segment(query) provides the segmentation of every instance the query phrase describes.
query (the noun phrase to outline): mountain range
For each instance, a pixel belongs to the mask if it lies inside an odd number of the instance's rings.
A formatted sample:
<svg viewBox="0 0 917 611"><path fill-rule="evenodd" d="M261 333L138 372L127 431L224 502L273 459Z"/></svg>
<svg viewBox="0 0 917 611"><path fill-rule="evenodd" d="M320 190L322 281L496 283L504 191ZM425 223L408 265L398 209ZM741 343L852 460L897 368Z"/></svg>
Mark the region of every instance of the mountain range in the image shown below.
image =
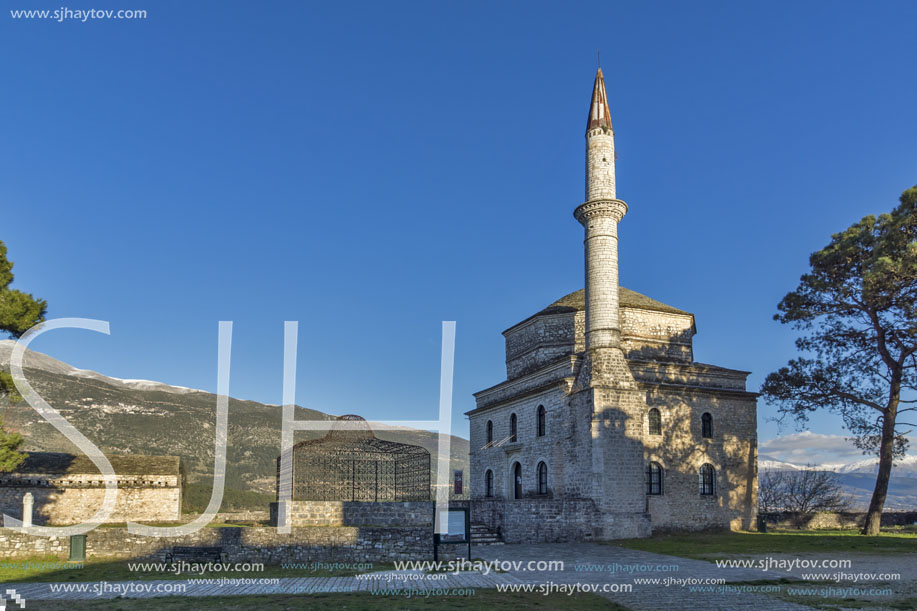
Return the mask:
<svg viewBox="0 0 917 611"><path fill-rule="evenodd" d="M812 470L832 472L844 491L853 497L853 507L857 509L865 509L869 504L875 485L878 466L878 458L872 458L846 463L830 463L818 465L801 465L783 461L767 455L760 455L758 462L759 477L768 471L789 471ZM889 483L889 489L885 507L889 509L910 510L917 508L917 456L909 455L895 461Z"/></svg>
<svg viewBox="0 0 917 611"><path fill-rule="evenodd" d="M80 369L41 353L28 350L24 362L25 374L35 391L106 454L180 456L189 488L185 498L196 501L190 509L207 502L211 485L214 449L214 427L217 396L208 392L146 380L113 378L96 372ZM275 494L276 459L280 452L281 406L230 398L226 490L223 509L265 509ZM24 451L81 452L26 403L4 405L2 415L5 428L22 434L25 440ZM381 439L422 446L431 452L431 470L435 474L437 459L437 438L433 432L418 430L393 430L374 426L374 433ZM468 470L468 440L452 435L450 469ZM296 406L296 420L333 420L335 415ZM8 371L13 341L4 339L0 344L0 368ZM298 431L294 442L322 436L324 431Z"/></svg>

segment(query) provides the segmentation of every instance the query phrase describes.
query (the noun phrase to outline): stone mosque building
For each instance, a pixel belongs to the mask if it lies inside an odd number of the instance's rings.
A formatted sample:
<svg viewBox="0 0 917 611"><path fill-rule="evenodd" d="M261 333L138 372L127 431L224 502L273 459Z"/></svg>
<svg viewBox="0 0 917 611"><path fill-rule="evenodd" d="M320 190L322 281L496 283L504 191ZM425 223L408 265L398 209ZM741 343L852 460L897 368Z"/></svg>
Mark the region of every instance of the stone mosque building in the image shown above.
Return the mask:
<svg viewBox="0 0 917 611"><path fill-rule="evenodd" d="M597 70L586 129L586 200L573 211L585 230L585 289L565 296L503 332L506 349L506 380L475 394L476 406L470 413L472 520L500 532L507 542L597 540L646 536L659 529L753 528L756 511L756 394L746 391L747 372L694 362L692 340L696 330L693 315L618 285L618 226L629 207L616 196L614 137L602 69Z"/></svg>

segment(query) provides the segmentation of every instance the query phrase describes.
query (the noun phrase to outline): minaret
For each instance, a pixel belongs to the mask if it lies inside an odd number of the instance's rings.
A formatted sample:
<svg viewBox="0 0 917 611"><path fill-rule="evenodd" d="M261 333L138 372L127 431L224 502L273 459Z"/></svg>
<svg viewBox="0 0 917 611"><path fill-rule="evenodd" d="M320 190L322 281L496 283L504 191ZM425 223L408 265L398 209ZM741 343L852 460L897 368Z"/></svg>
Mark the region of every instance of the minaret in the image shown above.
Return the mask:
<svg viewBox="0 0 917 611"><path fill-rule="evenodd" d="M616 198L615 183L615 160L614 137L603 75L600 67L596 75L586 130L586 179L585 202L574 210L575 217L585 228L586 294L586 349L620 348L620 332L618 294L618 249L617 224L627 212L627 204Z"/></svg>
<svg viewBox="0 0 917 611"><path fill-rule="evenodd" d="M585 282L586 312L585 329L586 349L571 392L569 405L577 417L586 417L590 425L580 429L578 445L583 448L582 463L591 465L585 487L601 512L601 523L597 525L606 537L646 536L652 528L645 510L643 423L646 409L645 397L635 381L622 349L618 289L618 249L617 226L627 211L627 204L616 198L614 139L603 75L599 68L595 80L586 129L586 201L575 209L574 215L585 229Z"/></svg>

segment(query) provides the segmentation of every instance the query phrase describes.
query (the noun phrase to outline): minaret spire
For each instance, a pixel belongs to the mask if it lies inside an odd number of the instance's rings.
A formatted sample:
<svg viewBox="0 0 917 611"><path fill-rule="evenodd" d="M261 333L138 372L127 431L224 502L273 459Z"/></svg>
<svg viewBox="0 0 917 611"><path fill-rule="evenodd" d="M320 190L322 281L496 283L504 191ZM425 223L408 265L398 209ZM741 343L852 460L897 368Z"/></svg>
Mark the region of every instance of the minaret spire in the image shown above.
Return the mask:
<svg viewBox="0 0 917 611"><path fill-rule="evenodd" d="M593 129L600 128L606 130L612 130L609 107L603 74L599 66L595 79L587 126L587 133Z"/></svg>

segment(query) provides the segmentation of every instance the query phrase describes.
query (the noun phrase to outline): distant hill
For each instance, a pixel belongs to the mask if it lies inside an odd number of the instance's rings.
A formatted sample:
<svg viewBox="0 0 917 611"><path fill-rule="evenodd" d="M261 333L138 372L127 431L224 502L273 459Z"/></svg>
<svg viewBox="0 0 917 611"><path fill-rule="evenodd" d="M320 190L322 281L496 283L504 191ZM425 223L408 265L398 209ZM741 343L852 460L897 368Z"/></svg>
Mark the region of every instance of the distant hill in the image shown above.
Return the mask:
<svg viewBox="0 0 917 611"><path fill-rule="evenodd" d="M37 392L106 454L175 455L182 457L188 483L193 485L189 495L197 500L208 497L213 465L216 395L203 391L173 386L146 380L123 380L76 368L43 354L31 351L25 357L26 375ZM275 461L280 451L281 407L230 398L225 510L232 508L264 508L275 493ZM80 453L69 441L26 404L5 406L3 417L6 428L21 433L26 441L25 450ZM432 432L375 429L375 434L382 439L422 446L431 452L431 466L435 473L437 456L436 437ZM469 444L467 440L453 435L451 469L464 469L467 475ZM336 416L297 406L296 420L331 420ZM8 371L13 340L0 341L0 368ZM296 432L295 442L320 436L325 432Z"/></svg>
<svg viewBox="0 0 917 611"><path fill-rule="evenodd" d="M837 463L817 465L801 465L777 460L767 455L760 455L758 463L759 475L769 471L815 470L833 472L845 492L853 496L856 509L864 509L868 507L875 485L878 462L878 458L871 458L849 463ZM886 503L886 509L912 510L917 509L917 456L906 456L893 466Z"/></svg>

